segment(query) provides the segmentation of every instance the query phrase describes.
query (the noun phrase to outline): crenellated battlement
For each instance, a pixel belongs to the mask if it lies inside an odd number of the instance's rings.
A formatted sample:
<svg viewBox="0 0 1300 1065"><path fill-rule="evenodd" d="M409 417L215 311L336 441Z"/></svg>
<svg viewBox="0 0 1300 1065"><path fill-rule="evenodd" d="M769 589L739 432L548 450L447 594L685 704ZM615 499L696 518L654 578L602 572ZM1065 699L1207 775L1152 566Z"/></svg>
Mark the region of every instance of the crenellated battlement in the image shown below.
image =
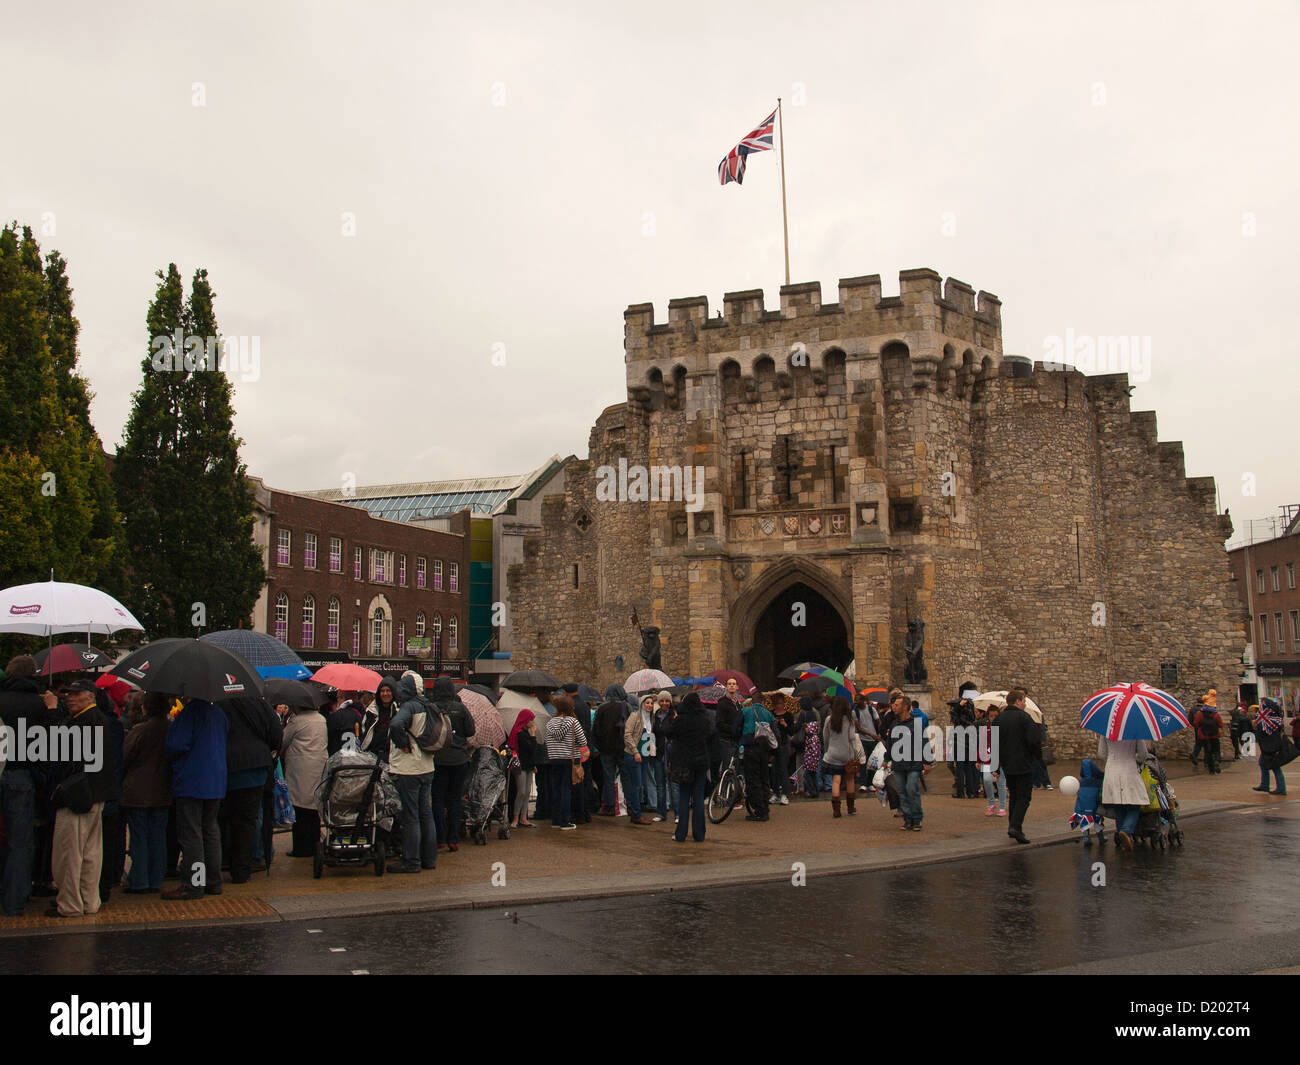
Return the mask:
<svg viewBox="0 0 1300 1065"><path fill-rule="evenodd" d="M996 372L1002 354L1001 301L992 294L926 268L900 271L898 296L883 297L880 274L840 279L837 303L823 303L820 281L785 285L779 289L779 309L768 309L761 288L725 293L722 309L712 316L707 296L677 298L669 301L667 322L656 322L652 303L633 304L625 310L625 359L629 400L655 408L661 390L680 401L687 379L701 375L733 375L752 383L765 360L771 360L778 375L789 375L806 368L823 389L827 359L849 362L878 359L884 349L907 350L916 368L912 386L920 388L964 374L966 380ZM740 394L754 398L759 391L747 385Z"/></svg>

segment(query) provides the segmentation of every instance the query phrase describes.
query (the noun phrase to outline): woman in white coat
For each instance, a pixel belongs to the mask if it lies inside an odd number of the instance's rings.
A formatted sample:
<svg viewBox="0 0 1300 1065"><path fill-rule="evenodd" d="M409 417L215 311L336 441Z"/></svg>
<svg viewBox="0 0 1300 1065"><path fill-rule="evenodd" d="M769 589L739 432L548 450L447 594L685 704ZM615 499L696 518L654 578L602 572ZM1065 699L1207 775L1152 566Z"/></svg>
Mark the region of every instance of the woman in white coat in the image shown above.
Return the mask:
<svg viewBox="0 0 1300 1065"><path fill-rule="evenodd" d="M1098 760L1105 764L1101 799L1103 804L1111 808L1111 815L1117 822L1116 839L1125 850L1131 852L1134 848L1133 837L1141 811L1150 801L1148 791L1140 773L1141 768L1139 760L1145 756L1147 749L1145 741L1135 740L1110 741L1103 736L1098 740Z"/></svg>

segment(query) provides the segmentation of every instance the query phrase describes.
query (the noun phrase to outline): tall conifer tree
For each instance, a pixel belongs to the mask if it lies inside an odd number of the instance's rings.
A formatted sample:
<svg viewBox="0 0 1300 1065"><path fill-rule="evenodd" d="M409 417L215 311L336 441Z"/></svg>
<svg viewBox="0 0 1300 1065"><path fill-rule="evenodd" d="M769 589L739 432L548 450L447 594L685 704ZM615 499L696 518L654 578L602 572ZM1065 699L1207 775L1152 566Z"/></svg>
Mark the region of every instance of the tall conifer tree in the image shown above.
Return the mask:
<svg viewBox="0 0 1300 1065"><path fill-rule="evenodd" d="M135 397L114 471L129 549L135 611L151 637L194 634L195 604L202 604L202 628L210 630L246 625L265 578L261 553L252 543L254 501L233 428L232 390L229 378L205 358L205 347L188 351L160 339L174 337L179 328L184 338L220 338L212 303L214 296L205 270L195 271L189 301L185 300L182 280L175 263L158 272L159 284L146 318L151 351L143 360L143 382Z"/></svg>
<svg viewBox="0 0 1300 1065"><path fill-rule="evenodd" d="M5 502L5 519L0 524L0 586L47 580L52 570L57 580L87 584L121 594L122 536L100 441L89 420L90 391L77 370L79 325L73 313L72 293L62 257L51 251L42 266L41 251L28 226L19 234L16 222L0 230L0 496Z"/></svg>

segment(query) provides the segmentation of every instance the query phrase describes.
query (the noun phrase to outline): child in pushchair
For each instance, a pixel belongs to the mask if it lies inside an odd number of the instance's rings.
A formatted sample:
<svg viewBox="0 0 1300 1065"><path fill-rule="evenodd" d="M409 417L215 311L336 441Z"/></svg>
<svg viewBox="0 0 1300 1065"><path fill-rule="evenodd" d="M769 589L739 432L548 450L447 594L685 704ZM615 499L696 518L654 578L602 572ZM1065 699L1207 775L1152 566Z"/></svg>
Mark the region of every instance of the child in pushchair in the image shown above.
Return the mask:
<svg viewBox="0 0 1300 1065"><path fill-rule="evenodd" d="M1075 810L1069 820L1069 828L1082 830L1081 842L1087 846L1094 834L1099 843L1104 843L1104 818L1100 811L1100 800L1103 778L1092 759L1084 759L1081 763L1078 794L1076 798Z"/></svg>
<svg viewBox="0 0 1300 1065"><path fill-rule="evenodd" d="M324 834L317 844L313 865L313 877L320 878L326 865L373 865L375 875L384 876L388 840L400 803L386 765L373 754L357 749L353 743L345 742L344 746L327 760L316 794Z"/></svg>
<svg viewBox="0 0 1300 1065"><path fill-rule="evenodd" d="M1142 775L1154 800L1140 814L1135 838L1145 841L1152 848L1163 849L1167 846L1182 846L1182 833L1177 820L1178 801L1164 769L1152 748L1148 750L1143 763Z"/></svg>

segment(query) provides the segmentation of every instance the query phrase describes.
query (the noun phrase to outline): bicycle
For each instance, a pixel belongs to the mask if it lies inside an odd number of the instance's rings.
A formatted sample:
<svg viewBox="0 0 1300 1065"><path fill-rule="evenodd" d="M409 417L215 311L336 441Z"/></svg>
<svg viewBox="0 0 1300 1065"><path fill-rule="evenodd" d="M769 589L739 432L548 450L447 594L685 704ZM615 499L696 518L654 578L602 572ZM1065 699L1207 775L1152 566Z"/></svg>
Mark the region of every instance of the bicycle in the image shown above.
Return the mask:
<svg viewBox="0 0 1300 1065"><path fill-rule="evenodd" d="M730 755L724 764L717 783L709 796L706 812L709 822L716 825L723 823L737 805L746 803L746 792L744 775L739 762L739 748L733 747Z"/></svg>

